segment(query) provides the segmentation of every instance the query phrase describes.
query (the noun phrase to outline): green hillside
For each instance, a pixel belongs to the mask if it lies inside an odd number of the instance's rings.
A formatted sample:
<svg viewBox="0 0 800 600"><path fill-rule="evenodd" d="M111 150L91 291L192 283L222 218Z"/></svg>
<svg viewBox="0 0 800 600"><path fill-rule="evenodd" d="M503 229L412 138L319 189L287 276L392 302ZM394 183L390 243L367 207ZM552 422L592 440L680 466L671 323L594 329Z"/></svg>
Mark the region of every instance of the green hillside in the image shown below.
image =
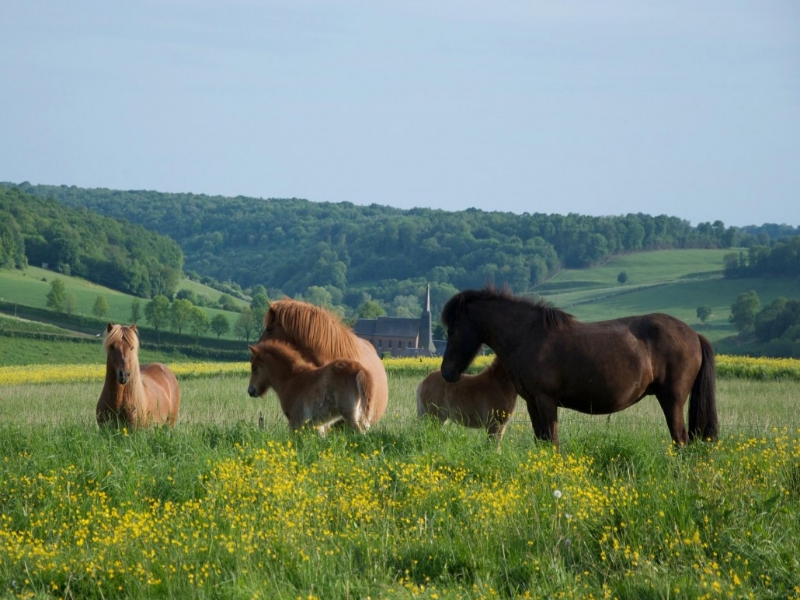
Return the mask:
<svg viewBox="0 0 800 600"><path fill-rule="evenodd" d="M755 236L719 221L692 226L688 221L665 215L633 214L597 217L577 214L512 213L490 212L473 209L454 212L421 208L405 210L376 205L358 206L348 203L319 203L296 198L270 199L99 189L22 184L16 189L38 197L55 199L67 206L125 220L159 231L182 246L186 269L221 282L232 282L244 289L265 285L271 296L308 294L310 288L323 288L352 315L363 301L360 289L369 281L371 297L389 307L395 296L412 294L427 281L449 286L452 290L480 286L486 281L506 282L519 292L549 279L563 267L582 268L603 263L611 257L648 250L675 248L728 248L755 242Z"/></svg>
<svg viewBox="0 0 800 600"><path fill-rule="evenodd" d="M534 288L534 292L555 305L569 311L581 320L592 321L650 312L665 312L684 320L716 343L737 333L729 320L730 308L739 293L755 289L764 306L781 296L791 299L800 299L800 281L790 278L727 279L722 277L721 270L725 250L696 250L692 249L646 252L617 257L598 267L578 270L564 270L546 284ZM56 314L44 311L49 284L53 277L61 277L66 283L67 292L76 297L76 313L95 323L96 333L101 332L104 321L129 322L132 296L95 285L79 278L67 277L34 267L23 270L0 270L0 303L7 313L13 311L13 305L33 307L46 317L35 317L59 323ZM216 301L220 295L219 291L189 280L183 280L178 289L187 289ZM109 304L109 313L104 320L91 320L91 308L98 295L103 295ZM695 315L698 306L710 306L714 312L704 325ZM204 308L209 317L219 313L225 314L232 326L238 314L214 309ZM145 337L154 340L154 335L143 318L140 322ZM623 270L629 277L624 285L617 283L617 277ZM215 337L209 332L201 345L216 343ZM61 335L68 335L71 331L71 324L62 324ZM236 338L232 331L222 337L232 343Z"/></svg>
<svg viewBox="0 0 800 600"><path fill-rule="evenodd" d="M68 355L73 362L93 362L98 360L94 342L98 342L107 322L131 323L132 296L97 285L80 278L66 276L36 267L28 267L23 270L0 269L0 364L26 364L30 362L65 362L64 357ZM230 330L218 339L210 328L198 341L187 330L181 335L163 327L159 335L147 322L143 316L137 322L141 335L143 357L150 360L179 360L192 357L232 360L244 360L247 356L246 345L235 335L233 326L239 313L212 308L199 307L210 319L221 313L229 322ZM75 308L72 315L54 312L46 307L46 296L50 288L50 282L57 277L65 283L66 293L75 297ZM181 280L178 289L187 289L215 301L219 298L220 292L196 282ZM92 315L92 308L98 296L105 298L109 308L103 319ZM143 314L147 299L139 299Z"/></svg>
<svg viewBox="0 0 800 600"><path fill-rule="evenodd" d="M764 306L780 296L796 299L800 298L800 281L790 278L767 278L725 279L722 275L723 257L731 250L665 250L616 257L602 266L580 270L565 270L544 285L536 287L533 291L555 305L568 311L581 320L594 321L650 312L665 312L685 321L714 341L736 334L736 330L728 320L731 306L739 293L756 290ZM704 326L695 315L698 306L710 306L714 311ZM624 285L617 283L617 277L623 270L629 277Z"/></svg>
<svg viewBox="0 0 800 600"><path fill-rule="evenodd" d="M73 293L77 301L75 314L88 316L98 295L105 297L109 307L108 319L117 322L129 321L133 296L95 284L81 278L71 277L36 267L29 266L25 269L0 270L0 300L40 308L46 308L46 295L50 287L50 282L57 277L65 281L68 294ZM217 290L184 278L177 286L178 291L188 289L204 295L216 303L222 293ZM212 308L204 308L210 317L222 312L232 320L236 314ZM240 306L247 306L245 302L234 300ZM148 301L145 299L140 299L143 305Z"/></svg>

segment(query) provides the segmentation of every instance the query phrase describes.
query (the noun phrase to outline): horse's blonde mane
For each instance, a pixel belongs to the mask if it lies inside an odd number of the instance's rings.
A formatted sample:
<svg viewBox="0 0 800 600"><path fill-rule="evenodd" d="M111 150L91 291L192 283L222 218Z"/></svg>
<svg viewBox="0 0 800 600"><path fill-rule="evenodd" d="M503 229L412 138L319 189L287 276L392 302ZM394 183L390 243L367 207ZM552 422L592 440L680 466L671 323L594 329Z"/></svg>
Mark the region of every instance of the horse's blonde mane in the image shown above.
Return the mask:
<svg viewBox="0 0 800 600"><path fill-rule="evenodd" d="M264 320L265 328L274 323L279 324L285 332L287 342L303 351L316 353L320 359L326 362L336 358L359 358L361 350L357 337L335 315L324 309L305 302L287 299L272 302Z"/></svg>
<svg viewBox="0 0 800 600"><path fill-rule="evenodd" d="M106 329L103 346L107 354L113 344L122 341L130 345L131 349L130 364L130 375L128 381L124 386L123 397L129 399L138 407L144 400L144 389L141 376L141 372L138 355L139 345L139 339L135 329L117 324L113 324L110 329Z"/></svg>

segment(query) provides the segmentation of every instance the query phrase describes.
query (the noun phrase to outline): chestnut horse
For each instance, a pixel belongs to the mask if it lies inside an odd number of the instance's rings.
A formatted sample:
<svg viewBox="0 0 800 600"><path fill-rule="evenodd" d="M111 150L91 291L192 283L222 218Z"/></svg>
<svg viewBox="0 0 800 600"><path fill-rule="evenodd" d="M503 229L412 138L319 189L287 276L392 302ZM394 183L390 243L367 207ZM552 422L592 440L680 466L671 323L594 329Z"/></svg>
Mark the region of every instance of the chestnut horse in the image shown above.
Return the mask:
<svg viewBox="0 0 800 600"><path fill-rule="evenodd" d="M429 374L418 386L416 392L418 417L429 415L436 418L442 423L451 420L469 428L486 428L489 435L499 441L502 437L516 405L517 392L515 387L499 359L495 358L491 365L477 375L464 375L455 383L447 383L438 370Z"/></svg>
<svg viewBox="0 0 800 600"><path fill-rule="evenodd" d="M104 345L107 357L105 383L96 407L96 417L98 424L123 425L135 430L153 424L166 424L173 426L177 418L180 404L180 391L176 376L162 363L153 363L140 367L138 358L139 342L136 325L128 327L117 324L108 323L105 334Z"/></svg>
<svg viewBox="0 0 800 600"><path fill-rule="evenodd" d="M295 348L279 340L267 340L251 346L251 374L247 393L252 397L263 396L270 388L274 389L291 428L296 430L307 424L314 427L323 436L330 426L342 420L353 429L364 432L372 425L367 416L364 390L368 387L370 376L358 362L345 359L334 360L322 367L317 367L305 360Z"/></svg>
<svg viewBox="0 0 800 600"><path fill-rule="evenodd" d="M453 296L444 306L441 319L449 335L441 369L445 381L456 382L484 343L495 351L527 405L534 432L540 438L558 443L558 408L563 407L590 414L610 414L631 406L647 395L655 395L664 413L672 439L680 446L695 438L716 439L718 428L715 395L715 364L713 350L708 340L681 321L665 314L656 313L585 324L561 310L489 287L481 290L465 290ZM684 418L684 405L690 393L688 436Z"/></svg>
<svg viewBox="0 0 800 600"><path fill-rule="evenodd" d="M311 304L289 299L272 302L264 318L264 329L258 342L275 339L283 341L294 347L306 360L316 366L321 367L336 359L356 360L370 376L365 391L367 421L373 425L382 417L386 410L388 399L388 381L384 365L374 348L369 342L358 337L334 315L326 310Z"/></svg>

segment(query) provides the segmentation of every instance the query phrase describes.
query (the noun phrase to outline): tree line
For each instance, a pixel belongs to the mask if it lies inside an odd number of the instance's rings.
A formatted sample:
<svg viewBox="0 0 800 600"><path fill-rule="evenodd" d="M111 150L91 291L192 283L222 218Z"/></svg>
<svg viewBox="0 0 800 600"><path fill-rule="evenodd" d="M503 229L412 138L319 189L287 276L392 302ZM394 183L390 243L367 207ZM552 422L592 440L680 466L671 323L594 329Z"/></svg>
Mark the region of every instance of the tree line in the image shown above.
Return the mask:
<svg viewBox="0 0 800 600"><path fill-rule="evenodd" d="M734 252L726 255L724 259L724 273L727 278L748 277L760 277L770 275L800 277L800 236L794 236L789 238L775 241L769 244L758 243L750 246L746 251Z"/></svg>
<svg viewBox="0 0 800 600"><path fill-rule="evenodd" d="M124 219L151 228L177 241L184 252L186 270L195 278L240 298L249 297L256 285L264 286L272 297L299 296L356 311L371 301L403 313L408 297L422 298L427 282L433 282L432 299L435 307L459 289L482 286L488 281L509 285L515 292L523 292L551 277L562 268L581 268L601 263L618 254L669 248L716 248L765 246L778 237L800 233L795 227L767 225L747 228L726 227L721 220L696 225L675 217L638 214L598 217L530 212L521 215L472 209L454 212L421 208L402 210L378 205L356 206L351 203L316 203L301 199L268 199L80 188L73 186L34 186L23 182L18 189L42 197L52 197L66 205Z"/></svg>
<svg viewBox="0 0 800 600"><path fill-rule="evenodd" d="M739 294L731 307L730 322L734 324L743 339L754 338L763 345L762 351L771 356L800 357L800 301L779 297L764 307L756 291L751 290Z"/></svg>
<svg viewBox="0 0 800 600"><path fill-rule="evenodd" d="M28 265L44 266L67 275L79 276L99 284L145 298L160 294L174 295L183 270L183 253L179 245L169 237L128 222L96 213L85 207L69 207L53 199L35 197L19 189L0 186L0 268L23 268Z"/></svg>

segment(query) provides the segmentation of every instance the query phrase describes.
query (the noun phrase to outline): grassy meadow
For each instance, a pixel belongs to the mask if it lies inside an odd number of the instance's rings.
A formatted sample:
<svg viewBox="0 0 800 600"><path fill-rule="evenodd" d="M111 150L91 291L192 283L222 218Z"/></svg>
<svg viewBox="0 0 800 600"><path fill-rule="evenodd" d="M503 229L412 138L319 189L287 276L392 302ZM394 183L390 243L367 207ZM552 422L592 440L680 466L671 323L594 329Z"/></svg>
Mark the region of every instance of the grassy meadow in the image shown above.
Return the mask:
<svg viewBox="0 0 800 600"><path fill-rule="evenodd" d="M654 397L609 418L561 411L561 449L534 440L523 402L518 406L503 442L496 446L481 432L449 424L442 426L416 418L415 387L435 362L389 361L390 405L385 417L364 436L335 430L324 440L309 432L291 434L272 394L258 400L247 397L247 365L175 364L182 390L181 418L175 428L138 432L97 430L93 410L101 385L94 372L44 366L0 369L0 593L7 598L126 598L800 598L800 521L800 362L719 358L718 400L721 428L720 441L674 448Z"/></svg>
<svg viewBox="0 0 800 600"><path fill-rule="evenodd" d="M177 427L136 432L98 430L93 417L106 361L99 338L0 315L0 598L227 598L234 599L465 598L800 598L800 361L717 356L720 440L674 448L657 401L650 396L624 412L605 417L560 411L561 449L536 441L522 400L499 446L482 432L416 418L415 388L438 361L387 360L391 398L386 416L364 436L336 429L323 439L309 432L291 434L273 393L257 400L247 396L248 364L192 362L143 348L140 359L169 363L181 381L182 403ZM799 283L787 280L726 280L721 277L723 250L677 250L620 256L595 269L563 272L534 291L585 321L653 311L668 312L688 322L714 341L735 333L726 319L737 293L755 288L764 304L778 296L797 297ZM30 267L25 272L0 270L0 299L43 308L52 272ZM97 294L107 297L111 321L128 322L131 297L72 278L64 278L82 313L89 314ZM711 305L715 313L705 326L698 325L694 310L701 305ZM59 335L61 339L43 341L34 335L2 336L2 330ZM623 269L630 278L624 286L615 281ZM191 282L183 287L215 297Z"/></svg>

